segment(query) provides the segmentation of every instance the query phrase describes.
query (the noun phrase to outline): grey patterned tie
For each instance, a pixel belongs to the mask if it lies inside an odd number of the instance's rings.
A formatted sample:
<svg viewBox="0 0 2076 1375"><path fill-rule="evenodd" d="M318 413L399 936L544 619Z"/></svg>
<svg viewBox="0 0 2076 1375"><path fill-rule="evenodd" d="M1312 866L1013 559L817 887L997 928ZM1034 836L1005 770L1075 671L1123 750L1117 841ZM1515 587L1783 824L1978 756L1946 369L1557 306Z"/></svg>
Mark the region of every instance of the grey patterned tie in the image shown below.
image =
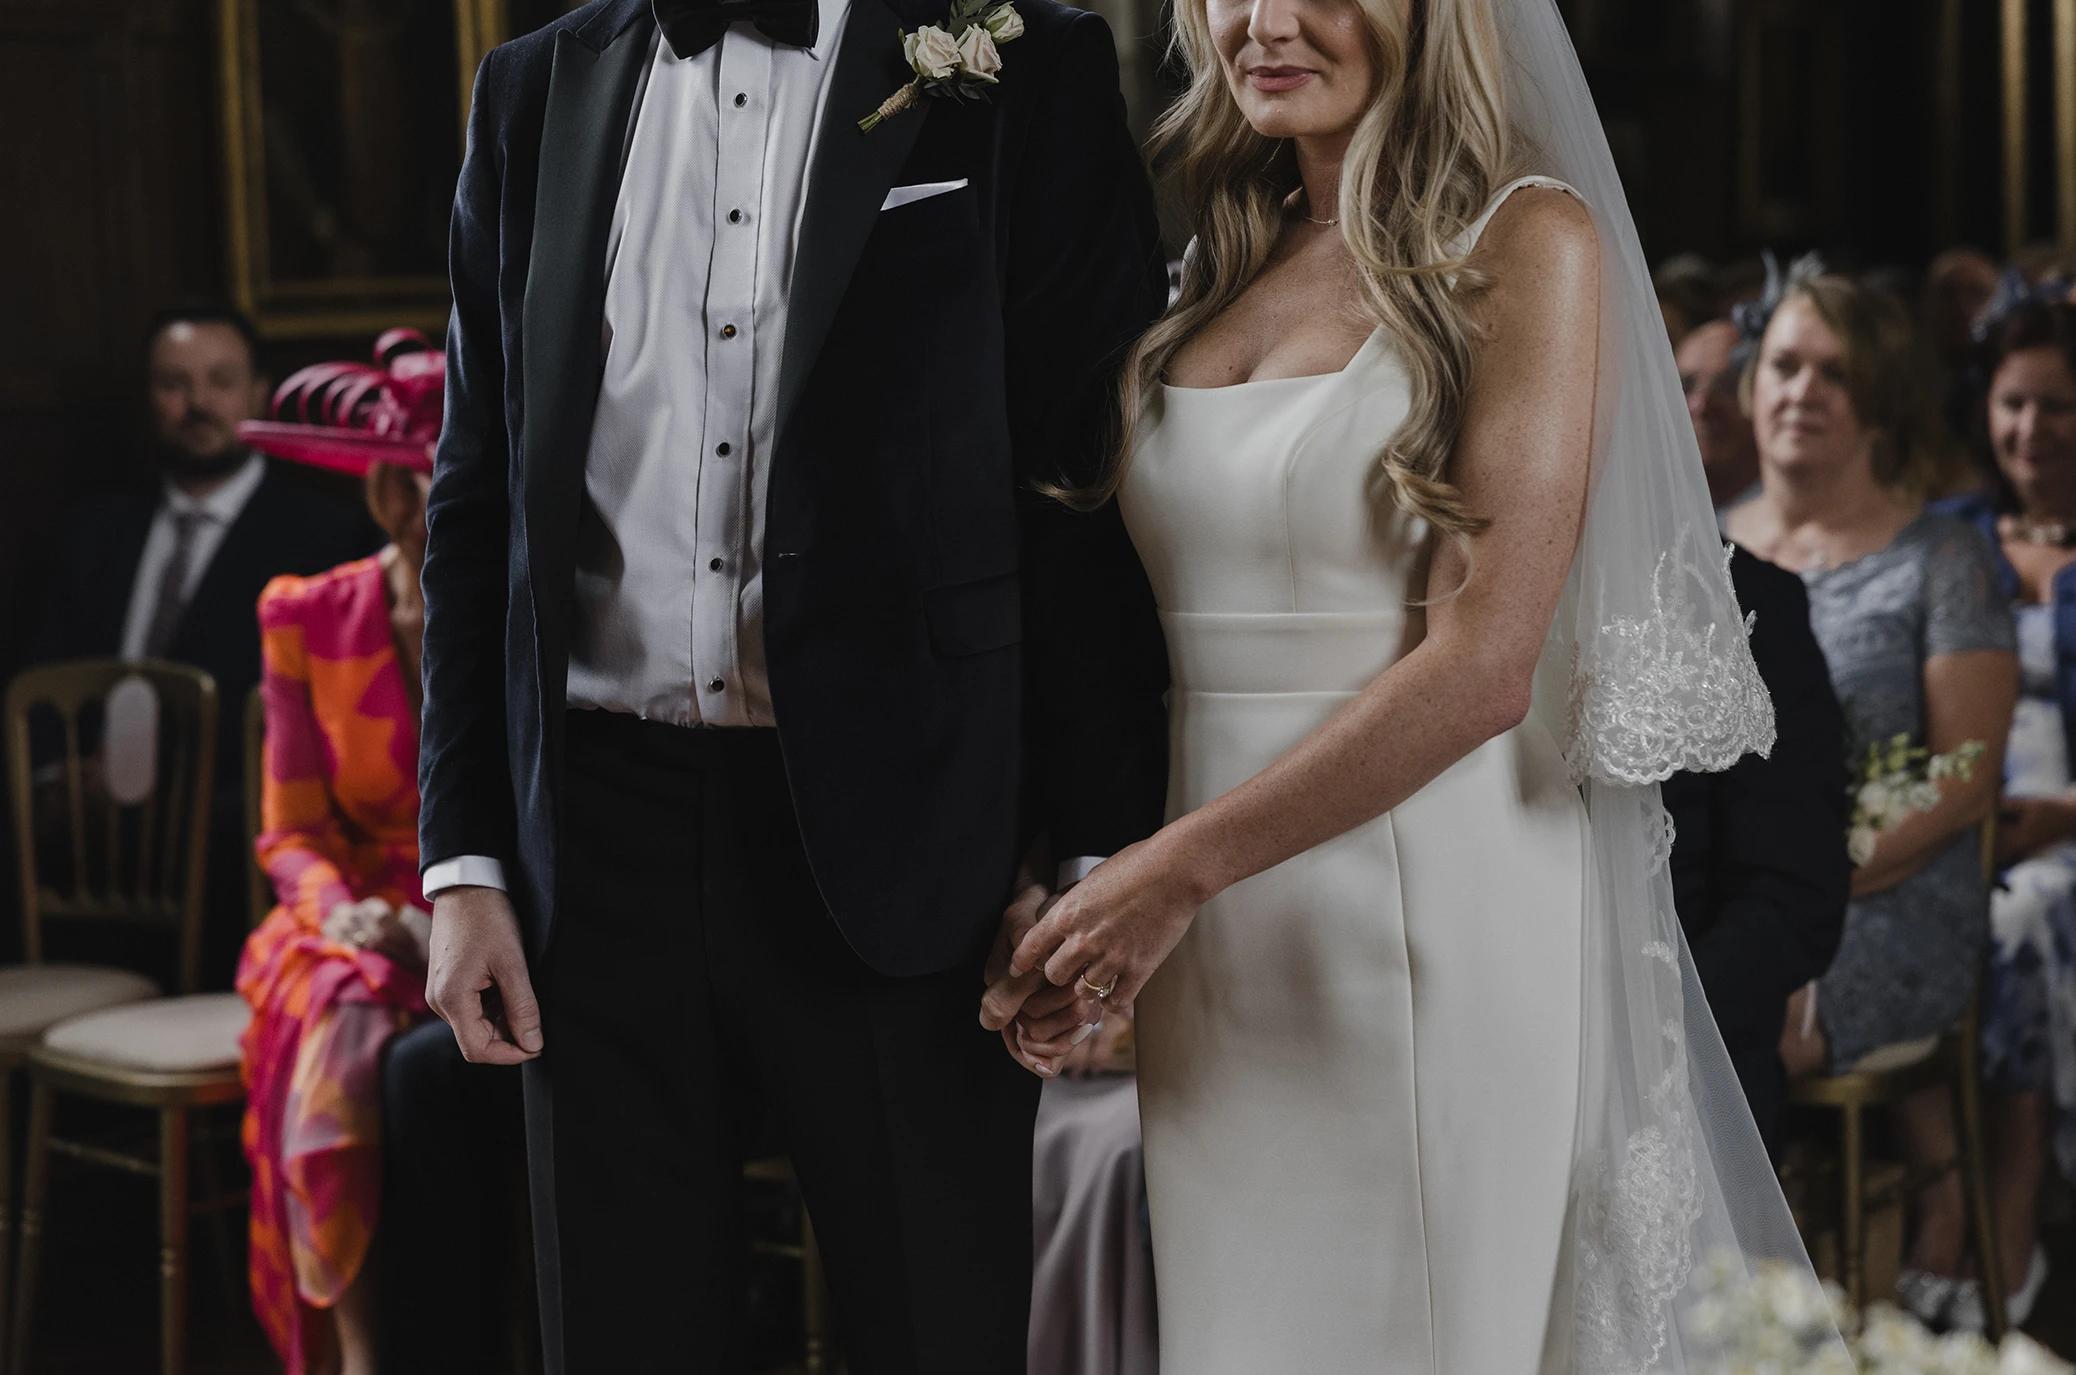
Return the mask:
<svg viewBox="0 0 2076 1375"><path fill-rule="evenodd" d="M169 648L187 605L186 591L196 535L206 516L195 510L174 513L175 543L160 580L157 599L144 642L145 657L162 657Z"/></svg>

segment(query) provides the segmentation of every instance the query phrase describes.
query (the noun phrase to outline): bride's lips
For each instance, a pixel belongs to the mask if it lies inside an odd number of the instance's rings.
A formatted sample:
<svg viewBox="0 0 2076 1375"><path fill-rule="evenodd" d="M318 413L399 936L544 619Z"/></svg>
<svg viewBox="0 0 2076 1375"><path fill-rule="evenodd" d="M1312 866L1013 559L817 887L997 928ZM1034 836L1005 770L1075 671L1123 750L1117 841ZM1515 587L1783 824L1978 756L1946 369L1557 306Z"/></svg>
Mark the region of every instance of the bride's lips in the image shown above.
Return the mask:
<svg viewBox="0 0 2076 1375"><path fill-rule="evenodd" d="M1258 66L1248 69L1248 81L1255 89L1266 92L1285 92L1294 90L1312 80L1315 74L1312 70L1297 67L1277 66Z"/></svg>

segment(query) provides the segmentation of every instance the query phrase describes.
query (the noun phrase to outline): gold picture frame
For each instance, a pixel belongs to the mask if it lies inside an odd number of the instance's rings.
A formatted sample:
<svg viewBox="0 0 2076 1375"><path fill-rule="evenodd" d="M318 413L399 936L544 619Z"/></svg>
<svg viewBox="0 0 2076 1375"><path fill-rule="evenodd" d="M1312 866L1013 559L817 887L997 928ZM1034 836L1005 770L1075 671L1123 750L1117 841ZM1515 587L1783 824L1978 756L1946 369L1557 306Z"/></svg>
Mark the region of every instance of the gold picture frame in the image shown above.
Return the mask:
<svg viewBox="0 0 2076 1375"><path fill-rule="evenodd" d="M269 338L301 338L363 334L402 324L435 333L445 328L450 304L443 245L474 75L484 55L508 35L507 0L217 0L226 243L231 296ZM319 65L316 82L292 62L286 27L306 61L328 41L337 47L336 70ZM347 221L367 202L379 202L386 233L355 238ZM337 87L336 109L322 103L333 84ZM355 120L356 103L374 116ZM453 69L444 69L450 41Z"/></svg>

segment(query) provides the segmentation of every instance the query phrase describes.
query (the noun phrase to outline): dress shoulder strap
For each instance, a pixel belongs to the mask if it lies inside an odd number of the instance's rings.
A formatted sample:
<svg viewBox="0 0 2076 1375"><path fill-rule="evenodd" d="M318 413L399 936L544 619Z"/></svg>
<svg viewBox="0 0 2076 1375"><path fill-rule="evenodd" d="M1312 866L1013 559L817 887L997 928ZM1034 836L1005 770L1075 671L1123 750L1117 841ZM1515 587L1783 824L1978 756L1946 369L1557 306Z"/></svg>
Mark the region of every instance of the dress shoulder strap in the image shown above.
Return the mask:
<svg viewBox="0 0 2076 1375"><path fill-rule="evenodd" d="M1480 214L1466 229L1453 246L1455 256L1465 256L1476 246L1489 222L1509 197L1518 190L1530 186L1564 192L1584 202L1584 198L1570 185L1554 178L1538 175L1529 175L1518 178L1501 188Z"/></svg>

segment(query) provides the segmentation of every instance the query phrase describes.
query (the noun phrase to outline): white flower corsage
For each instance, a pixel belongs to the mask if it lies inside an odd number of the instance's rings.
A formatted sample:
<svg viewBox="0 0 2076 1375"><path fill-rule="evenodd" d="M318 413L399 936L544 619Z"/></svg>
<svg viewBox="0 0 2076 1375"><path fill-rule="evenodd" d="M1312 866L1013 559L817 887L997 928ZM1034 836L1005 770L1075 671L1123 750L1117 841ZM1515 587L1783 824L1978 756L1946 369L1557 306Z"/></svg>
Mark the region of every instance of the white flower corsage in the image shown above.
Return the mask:
<svg viewBox="0 0 2076 1375"><path fill-rule="evenodd" d="M1852 810L1847 833L1849 855L1854 866L1865 865L1872 857L1880 835L1899 824L1912 813L1930 811L1941 802L1940 782L1950 778L1969 781L1974 764L1985 752L1983 741L1969 740L1952 752L1936 755L1912 744L1909 734L1898 734L1886 742L1870 742L1864 759L1848 764L1848 792Z"/></svg>
<svg viewBox="0 0 2076 1375"><path fill-rule="evenodd" d="M858 123L861 130L868 133L884 119L910 108L923 92L960 100L983 99L1003 66L997 46L1023 35L1025 25L1013 4L988 0L954 0L944 25L930 25L902 35L904 56L916 76Z"/></svg>

